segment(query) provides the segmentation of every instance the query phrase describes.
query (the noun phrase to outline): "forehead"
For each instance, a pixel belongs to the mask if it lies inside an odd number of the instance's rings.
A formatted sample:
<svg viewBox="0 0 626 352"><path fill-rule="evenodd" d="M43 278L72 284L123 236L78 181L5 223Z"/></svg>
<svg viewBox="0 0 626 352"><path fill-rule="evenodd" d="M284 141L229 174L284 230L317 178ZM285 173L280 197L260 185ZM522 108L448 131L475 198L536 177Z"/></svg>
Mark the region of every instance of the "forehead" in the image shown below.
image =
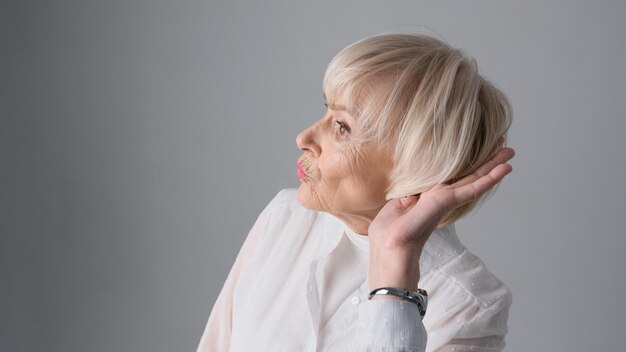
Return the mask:
<svg viewBox="0 0 626 352"><path fill-rule="evenodd" d="M354 110L353 112L352 106L343 95L339 94L340 95L335 95L327 96L325 92L323 92L323 96L326 106L331 109L335 111L349 115L352 117L355 117Z"/></svg>

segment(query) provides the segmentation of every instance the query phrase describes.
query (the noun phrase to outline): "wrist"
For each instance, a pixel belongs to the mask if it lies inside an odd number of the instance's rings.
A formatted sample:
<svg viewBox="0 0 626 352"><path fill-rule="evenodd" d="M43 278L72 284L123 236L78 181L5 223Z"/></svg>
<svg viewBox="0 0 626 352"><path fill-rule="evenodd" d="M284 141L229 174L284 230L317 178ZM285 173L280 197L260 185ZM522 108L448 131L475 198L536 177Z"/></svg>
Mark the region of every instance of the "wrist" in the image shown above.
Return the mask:
<svg viewBox="0 0 626 352"><path fill-rule="evenodd" d="M370 290L381 287L395 287L414 292L417 288L420 277L419 260L419 255L415 255L415 253L411 253L403 255L400 253L391 253L387 254L379 253L370 256L370 260L368 272L368 285Z"/></svg>
<svg viewBox="0 0 626 352"><path fill-rule="evenodd" d="M422 319L425 315L428 302L428 295L426 291L422 289L418 289L415 291L409 291L391 287L383 287L372 290L369 295L370 300L374 299L378 296L389 297L397 298L410 301L416 305L420 314Z"/></svg>

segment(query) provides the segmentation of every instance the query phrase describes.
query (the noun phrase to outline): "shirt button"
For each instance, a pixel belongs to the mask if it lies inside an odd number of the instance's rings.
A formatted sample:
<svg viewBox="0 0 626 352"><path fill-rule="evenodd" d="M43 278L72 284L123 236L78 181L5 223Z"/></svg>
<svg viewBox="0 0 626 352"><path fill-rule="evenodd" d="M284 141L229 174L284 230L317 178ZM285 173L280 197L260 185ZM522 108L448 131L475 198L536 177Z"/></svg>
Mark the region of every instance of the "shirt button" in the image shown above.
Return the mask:
<svg viewBox="0 0 626 352"><path fill-rule="evenodd" d="M360 302L360 298L356 296L353 296L351 299L351 303L354 305L358 304Z"/></svg>

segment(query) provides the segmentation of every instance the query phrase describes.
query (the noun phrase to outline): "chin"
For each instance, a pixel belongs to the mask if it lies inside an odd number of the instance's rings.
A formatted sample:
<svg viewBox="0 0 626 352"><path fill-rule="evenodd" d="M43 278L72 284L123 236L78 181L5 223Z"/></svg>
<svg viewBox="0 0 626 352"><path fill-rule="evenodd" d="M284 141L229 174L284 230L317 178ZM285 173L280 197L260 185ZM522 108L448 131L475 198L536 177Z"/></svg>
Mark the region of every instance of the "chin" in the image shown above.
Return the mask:
<svg viewBox="0 0 626 352"><path fill-rule="evenodd" d="M297 199L301 206L308 209L315 210L322 210L316 199L313 195L308 185L302 183L297 191Z"/></svg>

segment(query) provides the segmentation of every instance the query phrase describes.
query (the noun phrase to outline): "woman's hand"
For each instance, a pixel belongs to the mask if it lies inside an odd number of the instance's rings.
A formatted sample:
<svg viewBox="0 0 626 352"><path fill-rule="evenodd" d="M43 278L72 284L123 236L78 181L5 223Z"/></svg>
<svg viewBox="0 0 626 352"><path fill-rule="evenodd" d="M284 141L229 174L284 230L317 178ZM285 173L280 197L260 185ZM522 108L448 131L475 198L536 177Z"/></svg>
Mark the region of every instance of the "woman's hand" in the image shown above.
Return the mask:
<svg viewBox="0 0 626 352"><path fill-rule="evenodd" d="M384 206L370 225L368 233L370 242L370 257L368 278L370 289L382 287L396 287L414 291L419 280L419 259L425 242L443 218L457 208L479 197L499 183L513 168L507 163L514 155L513 149L505 148L495 154L492 158L470 175L452 184L439 184L418 196L410 196L391 200Z"/></svg>

